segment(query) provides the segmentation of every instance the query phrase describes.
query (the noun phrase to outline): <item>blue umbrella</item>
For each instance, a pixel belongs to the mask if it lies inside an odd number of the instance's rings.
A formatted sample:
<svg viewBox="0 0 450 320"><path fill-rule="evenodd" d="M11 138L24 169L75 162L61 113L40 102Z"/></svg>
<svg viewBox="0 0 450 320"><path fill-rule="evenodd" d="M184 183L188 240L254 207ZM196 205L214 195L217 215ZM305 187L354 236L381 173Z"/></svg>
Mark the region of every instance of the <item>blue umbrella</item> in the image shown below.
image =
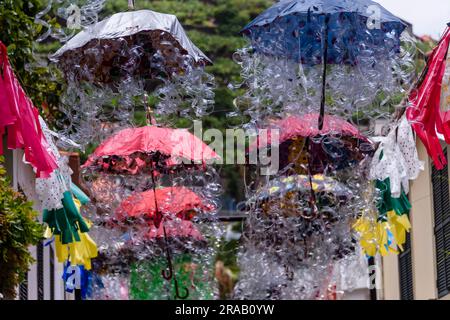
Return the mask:
<svg viewBox="0 0 450 320"><path fill-rule="evenodd" d="M287 58L308 65L323 64L322 93L322 99L319 122L319 130L323 127L325 100L326 70L327 64L340 64L357 65L358 57L370 55L375 63L378 58L386 58L386 53L395 54L400 53L400 35L406 29L406 24L400 19L375 2L368 0L282 0L265 11L240 31L251 40L252 46L256 52L271 56Z"/></svg>

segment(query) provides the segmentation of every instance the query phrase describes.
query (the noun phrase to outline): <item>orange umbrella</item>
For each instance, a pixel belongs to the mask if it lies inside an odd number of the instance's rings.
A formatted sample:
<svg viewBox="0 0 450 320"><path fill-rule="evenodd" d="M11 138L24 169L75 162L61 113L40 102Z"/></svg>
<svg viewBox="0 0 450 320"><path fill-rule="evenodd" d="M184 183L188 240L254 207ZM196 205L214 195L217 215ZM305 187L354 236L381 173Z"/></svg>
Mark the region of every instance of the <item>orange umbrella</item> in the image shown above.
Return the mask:
<svg viewBox="0 0 450 320"><path fill-rule="evenodd" d="M202 242L206 240L200 232L191 221L183 220L167 220L161 224L159 228L158 228L153 225L151 226L149 232L145 236L145 238L150 239L161 239L165 237L170 238L186 238L193 239ZM165 235L164 230L163 225L165 228Z"/></svg>
<svg viewBox="0 0 450 320"><path fill-rule="evenodd" d="M123 221L129 218L137 218L144 217L155 221L156 226L159 227L158 218L158 212L162 215L175 215L185 220L191 220L197 211L209 212L214 210L214 206L205 202L201 197L186 187L167 187L134 194L124 200L116 210L115 218L119 221Z"/></svg>

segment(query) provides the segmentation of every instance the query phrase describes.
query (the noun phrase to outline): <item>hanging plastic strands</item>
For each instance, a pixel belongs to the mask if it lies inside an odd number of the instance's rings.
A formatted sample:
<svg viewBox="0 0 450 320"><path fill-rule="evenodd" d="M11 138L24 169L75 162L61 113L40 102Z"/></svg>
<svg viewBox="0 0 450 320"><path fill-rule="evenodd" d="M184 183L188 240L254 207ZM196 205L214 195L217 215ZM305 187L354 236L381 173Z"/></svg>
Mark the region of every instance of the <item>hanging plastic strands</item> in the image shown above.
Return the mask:
<svg viewBox="0 0 450 320"><path fill-rule="evenodd" d="M190 119L206 116L212 111L215 84L212 76L205 72L204 67L212 62L190 41L175 15L159 13L149 10L131 10L115 14L98 22L87 25L78 33L72 37L57 51L48 58L61 69L67 82L65 93L61 98L60 110L65 115L60 124L63 129L62 134L78 143L84 148L91 142L99 142L118 129L135 124L136 111L143 108L143 97L150 94L155 116L164 118L174 114ZM130 1L130 9L135 8Z"/></svg>
<svg viewBox="0 0 450 320"><path fill-rule="evenodd" d="M250 46L240 50L235 54L235 58L242 68L242 76L247 92L235 101L239 112L251 117L251 123L264 122L264 118L268 116L284 117L288 113L292 114L319 113L319 129L322 129L324 113L336 115L351 119L357 111L366 120L388 114L393 111L392 96L408 90L415 71L414 64L415 45L406 30L406 24L374 1L364 0L353 1L321 0L292 0L278 2L247 25L241 32L250 40ZM373 12L377 12L377 19L373 19Z"/></svg>
<svg viewBox="0 0 450 320"><path fill-rule="evenodd" d="M2 115L0 119L0 138L6 133L8 134L7 145L8 149L23 149L25 153L25 158L27 162L31 164L36 171L37 177L47 177L58 167L55 158L48 150L48 144L42 132L38 117L38 111L24 91L14 74L7 55L7 49L1 41L0 43L0 111ZM0 142L0 156L3 152L2 139Z"/></svg>

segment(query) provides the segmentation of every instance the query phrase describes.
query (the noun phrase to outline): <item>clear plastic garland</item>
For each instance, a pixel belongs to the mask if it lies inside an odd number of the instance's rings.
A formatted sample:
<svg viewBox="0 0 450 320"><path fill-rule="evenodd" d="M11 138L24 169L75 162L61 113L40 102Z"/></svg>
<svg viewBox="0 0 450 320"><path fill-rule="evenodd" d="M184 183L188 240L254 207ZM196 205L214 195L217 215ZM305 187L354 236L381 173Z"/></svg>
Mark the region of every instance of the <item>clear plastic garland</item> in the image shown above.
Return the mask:
<svg viewBox="0 0 450 320"><path fill-rule="evenodd" d="M83 208L83 215L93 222L90 233L98 245L99 257L93 261L92 299L165 299L174 297L174 279L167 281L160 275L162 270L168 271L169 250L181 294L186 287L192 299L210 299L218 296L212 271L219 242L224 232L217 219L222 191L218 175L213 167L187 168L172 174L158 173L153 177L147 173L132 175L100 172L94 168L84 169L82 173L84 183L93 201ZM335 265L359 253L358 234L352 227L358 219L363 218L376 224L379 193L367 176L370 152L344 168L325 167L323 176L345 186L345 196L338 198L330 191L293 190L274 195L270 193L272 185L283 185L285 177L308 176L308 168L302 163L300 173L297 164L307 151L299 150L276 175L261 177L257 165L246 187L246 220L239 254L240 276L234 292L234 299L325 299L328 288L335 280ZM201 118L212 111L214 100L214 77L204 71L205 62L196 61L165 31L152 31L114 38L90 41L82 47L51 59L63 72L67 87L60 100L63 117L60 122L62 142L73 140L83 152L90 144L95 145L123 128L136 126L136 111L145 112L149 106L162 127L171 115L189 119ZM400 97L409 90L415 71L415 47L413 38L404 31L399 48L393 40L382 47L368 35L352 49L361 53L351 64L329 64L327 68L325 112L352 122L366 135L373 134L373 120L390 118ZM236 110L228 115L237 118L245 129L265 128L274 120L293 115L299 116L319 112L322 97L323 63L302 64L297 60L267 54L259 45L258 51L250 46L237 51L233 58L241 67L242 83L229 87L246 89L235 101ZM189 219L180 218L174 211L169 219L163 219L162 223L177 231L167 238L162 236L160 227L153 225L145 215L128 219L117 219L117 213L123 202L134 195L159 189L185 187L200 197L211 210L193 210ZM98 15L105 1L74 1L54 0L35 19L47 29L37 41L43 41L51 37L63 43L72 38L80 27L87 32L99 21ZM338 133L311 138L332 159L340 159L339 148L345 146ZM67 28L53 28L48 17L52 15L67 21ZM280 34L267 44L268 48L278 47L285 30L280 29ZM321 46L308 48L309 57L322 57ZM168 196L159 206L169 205L175 201ZM317 199L312 208L311 193ZM73 148L73 142L62 147ZM388 40L396 35L386 34Z"/></svg>
<svg viewBox="0 0 450 320"><path fill-rule="evenodd" d="M213 76L204 71L209 59L189 41L176 17L146 10L117 13L122 16L106 38L96 38L101 32L99 15L106 0L50 0L47 6L36 17L36 22L45 27L37 42L56 40L65 46L48 57L61 71L66 84L65 91L60 100L60 148L85 151L125 128L135 127L147 117L147 125L167 127L171 116L192 120L208 115L213 108L215 83ZM171 299L175 298L208 299L218 297L214 274L215 257L223 232L217 218L222 190L218 174L213 167L204 164L165 172L153 170L131 174L120 174L116 172L105 172L94 166L82 169L83 186L89 193L91 202L82 208L83 215L93 223L89 233L97 244L99 254L92 262L88 293L88 299ZM149 24L162 24L165 28L151 28L128 34L121 24L126 20L140 28L139 18ZM155 205L153 217L145 212L136 217L125 218L134 208L143 205ZM181 190L197 202L186 204L181 213L176 207L183 197L175 193ZM154 203L139 195L155 195L162 190L174 190ZM52 25L52 18L62 21L61 27ZM79 41L81 33L91 39L87 42Z"/></svg>
<svg viewBox="0 0 450 320"><path fill-rule="evenodd" d="M273 176L260 176L260 165L250 166L250 178L246 183L247 202L245 208L248 218L245 224L239 262L241 270L234 294L236 299L326 299L327 288L338 281L332 273L340 261L362 253L358 243L360 235L354 227L358 219L365 219L375 229L377 224L377 204L381 201L380 192L368 178L368 174L374 146L359 144L359 152L366 155L337 169L336 162L341 160L347 144L344 135L334 130L328 134L306 137L316 146L324 148L319 153L326 156L331 162L320 171L323 177L345 185L348 195L340 200L325 193L313 192L314 179L309 190L293 190L267 197L267 190L280 187L287 189L287 178L297 177L300 170L305 177L316 178L305 159L317 157L317 149L295 148L289 150L280 146L280 158L286 153L287 163L281 161L279 171ZM273 25L256 28L256 35L251 33L252 45L235 52L234 59L241 67L242 84L230 85L231 89L243 88L245 92L235 99L235 110L229 114L229 118L236 118L243 128L260 130L270 127L275 121L292 116L300 117L319 113L322 97L324 66L322 62L324 44L300 49L301 45L285 50L290 44L288 39L297 25L293 22L284 28L278 19ZM374 134L375 121L379 119L389 120L404 96L410 89L415 76L416 41L405 30L400 39L400 46L396 45L395 32L382 35L386 40L383 46L368 31L361 40L344 44L343 50L355 53L352 63L328 63L326 70L325 97L325 114L337 116L354 124L362 134L369 136ZM343 43L337 38L332 49L338 52ZM377 246L377 239L363 239ZM337 190L330 190L331 195L336 194ZM316 36L320 39L325 30ZM378 230L369 230L374 235Z"/></svg>
<svg viewBox="0 0 450 320"><path fill-rule="evenodd" d="M44 8L36 15L35 20L36 23L42 25L43 29L40 35L36 40L38 42L42 42L49 39L54 39L64 43L74 36L77 30L90 26L98 22L99 13L103 8L106 0L48 0L45 8ZM55 18L66 23L56 25L52 22Z"/></svg>
<svg viewBox="0 0 450 320"><path fill-rule="evenodd" d="M202 67L193 65L192 58L185 56L184 70L180 73L176 72L168 74L159 73L164 67L165 63L170 63L170 56L166 60L160 52L156 52L151 58L140 56L139 46L135 46L133 49L121 51L120 56L130 60L124 65L119 65L121 76L110 84L98 83L92 78L86 81L79 81L76 68L66 70L67 89L61 100L60 110L64 115L62 122L63 134L84 147L91 143L98 143L119 128L136 125L136 112L140 110L143 114L147 107L144 102L146 94L153 97L154 104L150 106L154 115L160 122L169 116L174 115L189 119L196 119L208 115L212 110L215 84L213 76L206 73ZM155 76L148 79L141 75L136 69L140 60L145 58L158 61L152 63L150 68L156 72ZM104 55L107 47L92 49L94 56ZM86 68L83 72L83 77L93 77L95 70ZM66 61L65 64L77 66L81 61ZM175 49L173 56L180 56Z"/></svg>
<svg viewBox="0 0 450 320"><path fill-rule="evenodd" d="M360 50L364 53L356 57L353 65L345 64L328 64L326 80L326 102L325 113L337 115L349 120L370 122L375 119L389 119L395 110L395 105L400 103L399 98L411 89L412 82L415 76L415 59L416 53L415 41L406 30L401 37L401 46L398 52L391 47L384 49L377 46L370 46L370 41ZM241 73L242 83L230 85L230 88L245 88L246 92L235 100L236 110L228 115L231 118L247 116L251 120L243 125L247 127L263 127L267 118L283 118L288 115L299 115L319 112L322 96L323 64L306 65L287 58L261 54L250 46L239 50L234 54L234 59L241 67ZM322 48L318 46L317 51L310 54L320 56Z"/></svg>
<svg viewBox="0 0 450 320"><path fill-rule="evenodd" d="M144 101L146 96L150 96L150 107L161 124L169 117L173 115L189 119L196 119L209 114L213 108L215 82L213 76L205 72L204 67L210 60L190 42L181 26L174 16L161 14L145 10L120 13L102 20L100 16L106 0L51 0L35 18L36 22L44 27L36 42L47 42L54 40L65 45L59 50L49 55L49 61L56 65L63 74L66 85L64 93L60 100L60 110L63 116L59 125L62 135L80 145L83 150L90 144L98 143L118 128L135 125L148 106ZM125 23L131 23L133 32L121 26ZM52 22L55 18L61 21L57 26ZM143 28L143 23L149 23L147 27ZM109 18L108 24L103 23Z"/></svg>

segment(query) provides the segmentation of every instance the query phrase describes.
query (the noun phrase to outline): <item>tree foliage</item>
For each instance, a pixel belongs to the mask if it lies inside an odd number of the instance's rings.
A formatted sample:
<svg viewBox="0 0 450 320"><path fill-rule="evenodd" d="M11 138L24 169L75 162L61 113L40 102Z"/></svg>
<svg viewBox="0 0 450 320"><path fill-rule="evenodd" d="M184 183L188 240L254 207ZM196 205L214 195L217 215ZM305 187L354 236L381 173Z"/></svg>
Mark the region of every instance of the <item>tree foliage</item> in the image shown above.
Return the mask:
<svg viewBox="0 0 450 320"><path fill-rule="evenodd" d="M38 60L39 54L35 47L35 40L41 31L42 26L34 22L35 16L46 2L45 0L0 0L0 40L7 46L9 58L14 71L26 93L31 98L33 102L44 114L50 120L54 118L59 102L59 97L62 87L57 72L52 68Z"/></svg>
<svg viewBox="0 0 450 320"><path fill-rule="evenodd" d="M16 288L25 278L29 268L34 261L28 249L29 246L35 245L42 239L43 233L43 227L37 220L38 213L33 210L32 203L27 201L24 196L10 188L10 183L6 175L6 171L2 165L4 159L0 157L0 295L7 299L13 299L16 294Z"/></svg>

